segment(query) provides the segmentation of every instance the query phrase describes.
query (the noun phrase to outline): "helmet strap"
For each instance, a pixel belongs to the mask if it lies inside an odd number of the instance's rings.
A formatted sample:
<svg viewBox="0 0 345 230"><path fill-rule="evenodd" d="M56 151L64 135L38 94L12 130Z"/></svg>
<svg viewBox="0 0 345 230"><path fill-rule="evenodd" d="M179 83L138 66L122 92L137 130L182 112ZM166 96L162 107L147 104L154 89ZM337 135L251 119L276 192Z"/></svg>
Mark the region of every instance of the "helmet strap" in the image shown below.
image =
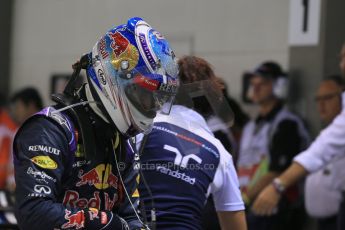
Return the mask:
<svg viewBox="0 0 345 230"><path fill-rule="evenodd" d="M74 64L72 65L73 71L72 75L67 84L63 92L66 96L70 97L74 97L75 95L76 88L80 88L77 85L80 75L81 68L82 69L86 69L87 67L90 63L88 54L86 54L81 57L80 61L78 61Z"/></svg>

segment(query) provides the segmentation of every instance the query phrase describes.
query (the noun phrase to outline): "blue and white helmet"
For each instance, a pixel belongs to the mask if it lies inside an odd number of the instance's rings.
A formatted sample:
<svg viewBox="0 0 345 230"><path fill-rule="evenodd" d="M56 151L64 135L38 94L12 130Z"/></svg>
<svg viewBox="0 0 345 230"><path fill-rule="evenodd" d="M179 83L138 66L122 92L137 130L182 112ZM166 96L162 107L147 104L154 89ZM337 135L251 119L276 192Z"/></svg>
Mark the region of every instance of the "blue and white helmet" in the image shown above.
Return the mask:
<svg viewBox="0 0 345 230"><path fill-rule="evenodd" d="M178 74L178 67L175 56L169 45L168 41L141 18L136 17L128 20L127 25L121 25L109 31L102 37L97 42L89 55L91 65L87 69L87 74L90 87L93 94L97 94L99 100L102 104L107 115L116 126L121 133L128 136L132 136L142 132L147 132L151 130L153 119L158 112L169 113L179 85Z"/></svg>

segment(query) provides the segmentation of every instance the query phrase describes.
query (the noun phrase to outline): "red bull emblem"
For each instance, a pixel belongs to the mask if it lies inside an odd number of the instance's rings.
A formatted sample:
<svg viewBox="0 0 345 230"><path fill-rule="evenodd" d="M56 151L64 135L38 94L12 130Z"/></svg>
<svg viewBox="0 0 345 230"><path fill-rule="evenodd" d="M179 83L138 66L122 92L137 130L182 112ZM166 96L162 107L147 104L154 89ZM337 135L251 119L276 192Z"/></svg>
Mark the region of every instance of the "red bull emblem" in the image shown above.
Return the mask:
<svg viewBox="0 0 345 230"><path fill-rule="evenodd" d="M112 187L116 189L118 188L118 179L112 172L112 167L110 164L104 165L105 164L101 164L83 174L83 170L80 170L78 177L80 178L80 181L75 185L78 187L88 184L90 186L94 186L98 189L106 189L110 187ZM102 176L104 172L103 180L104 179L102 182Z"/></svg>
<svg viewBox="0 0 345 230"><path fill-rule="evenodd" d="M114 51L115 56L117 57L123 53L127 48L129 44L129 42L121 33L117 32L114 33L110 32L109 31L108 35L110 39L112 39L110 46Z"/></svg>
<svg viewBox="0 0 345 230"><path fill-rule="evenodd" d="M83 170L80 170L79 175L80 181L75 185L78 187L82 186L83 185L87 184L91 186L95 184L101 183L101 180L100 182L99 177L95 168L89 171L84 174L83 175Z"/></svg>
<svg viewBox="0 0 345 230"><path fill-rule="evenodd" d="M108 185L117 189L118 185L117 187L118 183L118 179L111 171L110 174L109 174L107 179L106 180Z"/></svg>
<svg viewBox="0 0 345 230"><path fill-rule="evenodd" d="M72 228L79 229L84 228L85 217L84 216L84 211L78 211L77 213L71 214L71 211L65 209L65 219L69 222L67 222L64 224L62 226L63 229Z"/></svg>
<svg viewBox="0 0 345 230"><path fill-rule="evenodd" d="M111 47L113 51L110 56L111 58L111 62L115 69L120 69L122 61L127 61L129 65L128 66L127 71L129 71L136 67L137 64L139 59L139 53L136 47L129 42L127 38L120 33L121 32L115 31L117 32L110 32L106 35L110 38L111 41L110 46Z"/></svg>

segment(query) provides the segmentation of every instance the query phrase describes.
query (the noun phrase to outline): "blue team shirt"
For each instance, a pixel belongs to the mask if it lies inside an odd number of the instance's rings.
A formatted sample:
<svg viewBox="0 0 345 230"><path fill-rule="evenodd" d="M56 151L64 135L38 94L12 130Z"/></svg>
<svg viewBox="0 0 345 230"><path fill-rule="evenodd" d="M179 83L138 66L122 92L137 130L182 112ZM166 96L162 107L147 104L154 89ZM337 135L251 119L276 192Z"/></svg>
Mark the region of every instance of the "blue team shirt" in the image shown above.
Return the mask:
<svg viewBox="0 0 345 230"><path fill-rule="evenodd" d="M236 211L243 210L244 206L240 194L237 176L234 168L231 156L224 148L207 127L205 120L196 112L182 106L174 106L169 116L163 115L158 115L155 119L154 127L147 140L141 158L141 163L142 171L149 186L152 192L152 197L149 194L146 187L140 182L139 188L140 198L144 201L146 213L149 220L152 207L152 198L157 214L157 229L201 229L201 214L204 206L209 195L213 194L215 205L217 211ZM138 137L139 142L143 137Z"/></svg>

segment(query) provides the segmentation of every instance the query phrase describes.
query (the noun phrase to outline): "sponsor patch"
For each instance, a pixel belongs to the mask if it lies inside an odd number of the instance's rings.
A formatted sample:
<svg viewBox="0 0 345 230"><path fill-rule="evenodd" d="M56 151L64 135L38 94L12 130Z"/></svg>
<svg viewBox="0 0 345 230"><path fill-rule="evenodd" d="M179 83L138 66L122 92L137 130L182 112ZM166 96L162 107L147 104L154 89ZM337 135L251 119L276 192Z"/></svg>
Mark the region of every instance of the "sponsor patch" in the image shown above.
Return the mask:
<svg viewBox="0 0 345 230"><path fill-rule="evenodd" d="M128 68L125 70L129 71L133 69L137 64L139 59L139 53L136 47L129 42L127 38L123 36L120 32L116 31L117 32L110 32L107 34L111 41L110 47L112 48L113 52L111 55L111 62L114 67L118 70L121 66L121 63L124 61L128 62Z"/></svg>
<svg viewBox="0 0 345 230"><path fill-rule="evenodd" d="M104 225L108 223L108 221L107 214L105 212L101 212L101 224L103 224Z"/></svg>
<svg viewBox="0 0 345 230"><path fill-rule="evenodd" d="M54 182L56 182L56 179L48 175L43 171L34 170L32 167L29 167L26 174L31 175L35 178L39 180L39 179L43 179L43 180L47 179L50 180Z"/></svg>
<svg viewBox="0 0 345 230"><path fill-rule="evenodd" d="M134 78L134 82L142 87L147 89L151 91L155 91L159 86L159 81L150 79L144 76L140 75Z"/></svg>
<svg viewBox="0 0 345 230"><path fill-rule="evenodd" d="M136 198L140 197L138 189L136 189L132 195L132 198Z"/></svg>
<svg viewBox="0 0 345 230"><path fill-rule="evenodd" d="M51 188L49 186L43 185L35 185L34 187L34 191L38 193L39 194L47 194L45 195L51 194Z"/></svg>
<svg viewBox="0 0 345 230"><path fill-rule="evenodd" d="M31 161L40 167L46 169L56 169L57 167L57 163L52 159L48 156L36 156L32 158L31 157Z"/></svg>
<svg viewBox="0 0 345 230"><path fill-rule="evenodd" d="M65 218L67 221L66 223L62 225L62 229L72 228L77 229L85 228L84 227L85 218L84 216L84 212L83 210L76 212L78 213L72 214L70 213L72 212L66 209L65 210Z"/></svg>
<svg viewBox="0 0 345 230"><path fill-rule="evenodd" d="M65 195L63 200L63 204L72 208L78 208L82 209L87 208L94 208L99 210L100 208L101 201L100 196L100 192L98 191L94 192L93 197L89 199L79 197L79 193L73 190L69 190L65 192ZM116 205L119 200L117 194L114 194L113 198L111 199L108 193L106 191L104 194L104 201L105 207L104 205L105 210L112 210L115 204Z"/></svg>
<svg viewBox="0 0 345 230"><path fill-rule="evenodd" d="M213 154L218 160L219 156L219 152L214 149L192 138L186 136L182 134L177 133L177 132L164 127L165 126L161 126L155 125L154 124L153 129L165 132L172 135L177 137L178 138L182 139L186 141L194 144L201 147L202 148Z"/></svg>
<svg viewBox="0 0 345 230"><path fill-rule="evenodd" d="M104 73L102 69L98 69L97 72L98 75L101 83L102 85L106 85L107 82L106 81Z"/></svg>
<svg viewBox="0 0 345 230"><path fill-rule="evenodd" d="M52 153L50 154L58 155L60 154L60 150L49 146L41 145L35 145L33 146L29 146L28 149L30 151L38 152L39 151L47 153Z"/></svg>
<svg viewBox="0 0 345 230"><path fill-rule="evenodd" d="M145 55L147 61L150 65L152 69L152 70L156 70L157 66L157 64L153 55L151 52L148 44L144 33L139 33L139 38L141 45L143 51Z"/></svg>
<svg viewBox="0 0 345 230"><path fill-rule="evenodd" d="M109 163L105 166L104 164L99 164L99 165L89 171L84 173L82 169L79 172L78 178L79 176L80 180L76 185L78 187L85 185L94 186L98 189L106 189L110 187L117 189L118 185L118 178L112 172L112 167Z"/></svg>
<svg viewBox="0 0 345 230"><path fill-rule="evenodd" d="M183 181L192 185L194 185L196 181L196 178L194 178L190 177L183 172L181 172L178 170L172 170L163 166L158 166L155 170L161 173L175 178Z"/></svg>
<svg viewBox="0 0 345 230"><path fill-rule="evenodd" d="M77 167L81 167L86 164L90 164L92 162L90 161L83 160L75 162L72 166L73 168Z"/></svg>
<svg viewBox="0 0 345 230"><path fill-rule="evenodd" d="M48 182L44 179L36 179L37 182L41 184L43 183L48 184Z"/></svg>
<svg viewBox="0 0 345 230"><path fill-rule="evenodd" d="M101 54L102 58L103 59L107 59L105 58L109 57L109 54L106 49L106 42L104 38L102 38L99 45L99 53Z"/></svg>
<svg viewBox="0 0 345 230"><path fill-rule="evenodd" d="M47 196L43 194L31 193L27 195L29 196L27 197L45 197Z"/></svg>
<svg viewBox="0 0 345 230"><path fill-rule="evenodd" d="M128 40L120 33L116 31L115 33L111 32L108 33L109 38L111 39L111 43L110 46L113 50L114 53L116 57L120 56L121 54L125 52L125 51L129 45L130 44Z"/></svg>
<svg viewBox="0 0 345 230"><path fill-rule="evenodd" d="M170 84L161 83L163 84L160 84L159 90L164 91L170 93L177 93L178 88L177 84L173 84L169 83Z"/></svg>
<svg viewBox="0 0 345 230"><path fill-rule="evenodd" d="M62 116L56 113L52 113L54 114L51 114L51 117L55 119L55 120L59 122L60 125L63 125L67 127L69 131L70 129L71 131L71 127L69 125L67 120Z"/></svg>
<svg viewBox="0 0 345 230"><path fill-rule="evenodd" d="M94 68L89 68L86 70L88 75L96 85L99 89L103 89L102 88L98 79L95 71Z"/></svg>

